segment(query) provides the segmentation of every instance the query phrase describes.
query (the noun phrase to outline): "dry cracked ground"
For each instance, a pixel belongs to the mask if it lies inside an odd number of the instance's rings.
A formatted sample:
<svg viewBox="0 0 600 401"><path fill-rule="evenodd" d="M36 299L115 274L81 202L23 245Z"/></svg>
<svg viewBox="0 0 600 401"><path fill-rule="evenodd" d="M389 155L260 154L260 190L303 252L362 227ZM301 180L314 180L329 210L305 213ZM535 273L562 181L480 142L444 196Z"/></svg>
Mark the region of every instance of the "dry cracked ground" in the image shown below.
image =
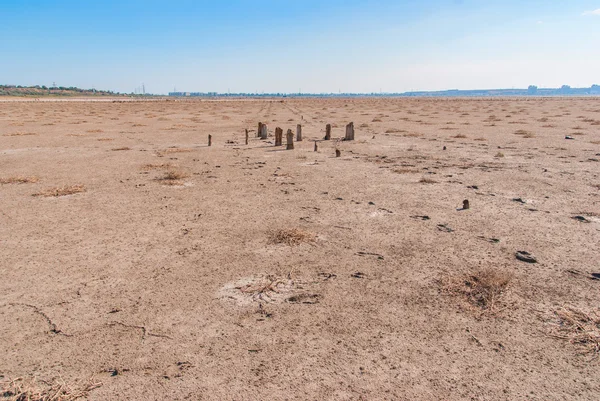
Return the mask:
<svg viewBox="0 0 600 401"><path fill-rule="evenodd" d="M353 400L599 400L600 389L600 99L357 99L90 101L0 101L0 400L50 397L65 400ZM285 132L302 124L304 141L285 151ZM356 140L340 141L349 121L355 122ZM268 124L268 140L256 138L257 122ZM284 129L284 147L274 147L275 127ZM327 123L332 124L332 140L322 141Z"/></svg>

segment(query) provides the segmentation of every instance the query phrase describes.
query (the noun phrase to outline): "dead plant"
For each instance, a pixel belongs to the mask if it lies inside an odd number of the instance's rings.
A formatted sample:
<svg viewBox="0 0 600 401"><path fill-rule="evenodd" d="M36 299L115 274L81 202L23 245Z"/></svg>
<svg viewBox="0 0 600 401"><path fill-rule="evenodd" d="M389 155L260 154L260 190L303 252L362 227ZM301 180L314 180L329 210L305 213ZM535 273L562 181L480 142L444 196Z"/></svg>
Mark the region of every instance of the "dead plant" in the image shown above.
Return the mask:
<svg viewBox="0 0 600 401"><path fill-rule="evenodd" d="M142 165L142 170L148 171L151 170L168 169L177 167L170 163L160 163L158 164L147 164L143 166Z"/></svg>
<svg viewBox="0 0 600 401"><path fill-rule="evenodd" d="M157 180L165 185L181 185L181 181L180 180L185 178L189 176L188 174L182 171L178 170L167 170L161 177L157 178Z"/></svg>
<svg viewBox="0 0 600 401"><path fill-rule="evenodd" d="M290 284L289 282L271 275L269 275L257 283L249 284L239 288L242 293L251 295L254 301L263 301L270 302L272 299L272 295L280 292L280 288Z"/></svg>
<svg viewBox="0 0 600 401"><path fill-rule="evenodd" d="M514 135L519 135L523 137L524 138L534 138L535 136L532 132L520 129L520 130L515 131Z"/></svg>
<svg viewBox="0 0 600 401"><path fill-rule="evenodd" d="M433 184L438 182L434 180L429 178L424 177L419 180L419 183L429 184Z"/></svg>
<svg viewBox="0 0 600 401"><path fill-rule="evenodd" d="M507 287L512 279L512 274L506 271L490 269L478 269L467 274L451 280L446 287L449 292L462 295L473 305L488 311L495 311L499 300L505 292Z"/></svg>
<svg viewBox="0 0 600 401"><path fill-rule="evenodd" d="M73 185L71 186L64 186L45 190L38 193L33 194L32 196L37 197L37 196L46 197L58 197L70 195L87 191L84 185Z"/></svg>
<svg viewBox="0 0 600 401"><path fill-rule="evenodd" d="M290 246L296 246L302 243L310 243L314 242L316 238L315 234L298 228L293 228L291 229L282 229L271 231L269 233L269 243L276 244L286 244Z"/></svg>
<svg viewBox="0 0 600 401"><path fill-rule="evenodd" d="M12 177L4 178L0 178L0 184L15 184L34 183L39 181L38 177L32 176L14 176Z"/></svg>
<svg viewBox="0 0 600 401"><path fill-rule="evenodd" d="M1 392L0 397L8 399L12 401L71 401L87 397L90 391L100 387L103 383L91 379L82 386L75 386L67 384L64 380L55 380L52 384L34 380L27 380L22 378L15 379L0 383Z"/></svg>
<svg viewBox="0 0 600 401"><path fill-rule="evenodd" d="M555 312L557 321L557 326L553 329L552 336L566 340L573 344L579 345L595 354L600 353L600 315L596 313L586 313L572 307L565 307Z"/></svg>

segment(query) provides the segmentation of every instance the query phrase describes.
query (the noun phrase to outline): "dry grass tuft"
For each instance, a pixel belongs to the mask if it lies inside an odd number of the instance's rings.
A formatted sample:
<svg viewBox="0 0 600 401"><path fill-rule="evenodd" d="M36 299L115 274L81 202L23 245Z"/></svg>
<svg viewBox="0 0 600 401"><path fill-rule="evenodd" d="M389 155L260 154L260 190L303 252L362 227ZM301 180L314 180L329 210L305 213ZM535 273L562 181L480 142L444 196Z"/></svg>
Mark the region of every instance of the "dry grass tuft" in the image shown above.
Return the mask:
<svg viewBox="0 0 600 401"><path fill-rule="evenodd" d="M18 184L31 183L35 183L39 181L38 177L32 176L13 176L15 177L1 178L0 179L0 184Z"/></svg>
<svg viewBox="0 0 600 401"><path fill-rule="evenodd" d="M161 177L157 178L157 182L158 181L165 185L181 185L181 180L189 176L189 174L179 170L167 170Z"/></svg>
<svg viewBox="0 0 600 401"><path fill-rule="evenodd" d="M398 174L408 174L419 173L419 170L406 168L396 168L391 171Z"/></svg>
<svg viewBox="0 0 600 401"><path fill-rule="evenodd" d="M519 135L523 137L524 138L534 138L535 136L532 132L520 129L520 130L515 131L514 135Z"/></svg>
<svg viewBox="0 0 600 401"><path fill-rule="evenodd" d="M194 149L186 148L180 148L172 147L174 148L169 148L162 150L156 151L156 154L161 157L168 154L183 153L192 152L193 150Z"/></svg>
<svg viewBox="0 0 600 401"><path fill-rule="evenodd" d="M14 132L16 133L4 134L3 136L13 137L20 136L36 136L37 134L38 133L26 132Z"/></svg>
<svg viewBox="0 0 600 401"><path fill-rule="evenodd" d="M40 196L45 197L58 197L70 195L87 191L84 185L73 185L71 186L64 186L56 188L50 189L45 190L41 192L33 194L34 197Z"/></svg>
<svg viewBox="0 0 600 401"><path fill-rule="evenodd" d="M480 269L463 276L450 281L446 288L449 292L462 295L473 305L485 310L494 311L500 298L505 292L512 279L512 274L506 271L489 269Z"/></svg>
<svg viewBox="0 0 600 401"><path fill-rule="evenodd" d="M504 153L500 152L498 152L494 157L498 158L502 158L505 157Z"/></svg>
<svg viewBox="0 0 600 401"><path fill-rule="evenodd" d="M143 166L142 165L142 170L148 171L153 170L167 169L176 167L176 166L170 163L160 163L158 164L147 164Z"/></svg>
<svg viewBox="0 0 600 401"><path fill-rule="evenodd" d="M87 133L101 133L105 132L101 129L89 129L91 130L86 130Z"/></svg>
<svg viewBox="0 0 600 401"><path fill-rule="evenodd" d="M97 141L112 141L115 139L113 138L98 138Z"/></svg>
<svg viewBox="0 0 600 401"><path fill-rule="evenodd" d="M553 331L552 336L566 340L573 344L580 345L595 354L600 352L600 315L593 313L588 314L580 310L570 307L563 307L562 309L555 312L558 325Z"/></svg>
<svg viewBox="0 0 600 401"><path fill-rule="evenodd" d="M34 380L26 380L22 378L18 378L0 384L0 397L8 399L12 401L71 401L88 397L88 393L93 390L102 386L102 383L91 379L81 387L66 384L63 380L57 381L51 384L43 383L42 386Z"/></svg>
<svg viewBox="0 0 600 401"><path fill-rule="evenodd" d="M269 243L274 244L286 244L290 246L296 246L302 243L310 243L314 242L316 238L315 234L298 228L294 228L292 229L282 229L271 231L269 233Z"/></svg>
<svg viewBox="0 0 600 401"><path fill-rule="evenodd" d="M385 133L399 133L406 132L406 131L401 129L395 128L390 128L385 131Z"/></svg>
<svg viewBox="0 0 600 401"><path fill-rule="evenodd" d="M113 151L124 151L131 150L131 148L127 147L118 147L120 148L116 148L110 149Z"/></svg>
<svg viewBox="0 0 600 401"><path fill-rule="evenodd" d="M418 181L421 183L428 184L433 184L438 182L432 179L423 177Z"/></svg>
<svg viewBox="0 0 600 401"><path fill-rule="evenodd" d="M453 138L462 139L467 138L467 136L463 134L458 134L454 136L453 137Z"/></svg>

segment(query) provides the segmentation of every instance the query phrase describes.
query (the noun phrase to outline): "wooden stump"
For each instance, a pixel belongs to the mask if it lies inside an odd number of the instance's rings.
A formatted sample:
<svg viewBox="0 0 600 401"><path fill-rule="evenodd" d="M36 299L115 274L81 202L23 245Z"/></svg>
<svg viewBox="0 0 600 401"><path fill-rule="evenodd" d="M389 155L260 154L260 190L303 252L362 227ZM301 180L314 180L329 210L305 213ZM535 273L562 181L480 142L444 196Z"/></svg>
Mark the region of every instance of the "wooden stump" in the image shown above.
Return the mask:
<svg viewBox="0 0 600 401"><path fill-rule="evenodd" d="M346 132L344 140L348 141L353 140L354 140L354 127L353 122L350 122L346 127Z"/></svg>
<svg viewBox="0 0 600 401"><path fill-rule="evenodd" d="M257 135L255 136L260 137L262 130L262 124L263 126L262 122L258 122L258 124Z"/></svg>
<svg viewBox="0 0 600 401"><path fill-rule="evenodd" d="M341 151L338 149L335 150L336 156L336 157L340 157L341 155Z"/></svg>
<svg viewBox="0 0 600 401"><path fill-rule="evenodd" d="M260 138L263 139L267 139L268 135L268 128L267 124L262 124L261 127Z"/></svg>
<svg viewBox="0 0 600 401"><path fill-rule="evenodd" d="M296 131L296 141L302 141L302 128L301 124L297 124Z"/></svg>
<svg viewBox="0 0 600 401"><path fill-rule="evenodd" d="M326 127L326 133L324 139L325 140L330 140L331 136L331 124L327 124Z"/></svg>
<svg viewBox="0 0 600 401"><path fill-rule="evenodd" d="M469 200L464 200L463 203L463 210L467 210L470 209L470 205Z"/></svg>
<svg viewBox="0 0 600 401"><path fill-rule="evenodd" d="M212 135L209 134L208 137L208 145L209 147L212 146Z"/></svg>
<svg viewBox="0 0 600 401"><path fill-rule="evenodd" d="M283 132L281 128L279 127L278 126L275 130L275 146L282 146L282 140Z"/></svg>
<svg viewBox="0 0 600 401"><path fill-rule="evenodd" d="M293 131L290 129L289 128L286 134L287 144L286 149L289 150L293 150L294 148L294 141L293 143L294 138Z"/></svg>
<svg viewBox="0 0 600 401"><path fill-rule="evenodd" d="M249 134L248 129L245 129L245 144L248 145L249 139Z"/></svg>
<svg viewBox="0 0 600 401"><path fill-rule="evenodd" d="M317 140L316 142L315 140L314 147L314 152L317 152L318 150Z"/></svg>

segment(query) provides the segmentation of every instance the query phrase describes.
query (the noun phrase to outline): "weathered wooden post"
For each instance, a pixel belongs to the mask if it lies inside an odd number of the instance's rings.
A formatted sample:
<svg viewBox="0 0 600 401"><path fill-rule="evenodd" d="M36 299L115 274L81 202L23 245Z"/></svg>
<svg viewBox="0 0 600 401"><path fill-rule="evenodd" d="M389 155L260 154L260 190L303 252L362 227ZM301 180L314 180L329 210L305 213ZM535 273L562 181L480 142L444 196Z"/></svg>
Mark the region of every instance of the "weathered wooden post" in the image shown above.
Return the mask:
<svg viewBox="0 0 600 401"><path fill-rule="evenodd" d="M317 152L318 150L317 140L316 142L315 140L314 147L314 152Z"/></svg>
<svg viewBox="0 0 600 401"><path fill-rule="evenodd" d="M267 124L262 124L261 127L260 138L263 139L267 139L268 135L268 128Z"/></svg>
<svg viewBox="0 0 600 401"><path fill-rule="evenodd" d="M286 150L292 150L294 149L294 145L293 140L294 137L292 129L288 129L286 136L287 142Z"/></svg>
<svg viewBox="0 0 600 401"><path fill-rule="evenodd" d="M261 136L262 128L262 124L263 126L262 122L258 122L258 124L257 135L255 136L259 137Z"/></svg>
<svg viewBox="0 0 600 401"><path fill-rule="evenodd" d="M346 132L344 140L348 141L350 140L354 140L354 127L353 122L350 122L346 127Z"/></svg>
<svg viewBox="0 0 600 401"><path fill-rule="evenodd" d="M336 158L341 156L341 151L338 149L335 150Z"/></svg>
<svg viewBox="0 0 600 401"><path fill-rule="evenodd" d="M245 144L248 145L249 139L249 134L248 129L245 129Z"/></svg>
<svg viewBox="0 0 600 401"><path fill-rule="evenodd" d="M208 146L210 147L212 144L212 135L209 134L208 137Z"/></svg>
<svg viewBox="0 0 600 401"><path fill-rule="evenodd" d="M296 131L296 141L302 141L302 128L301 124L297 124Z"/></svg>
<svg viewBox="0 0 600 401"><path fill-rule="evenodd" d="M278 126L275 130L275 146L282 146L282 142L283 130L279 127Z"/></svg>
<svg viewBox="0 0 600 401"><path fill-rule="evenodd" d="M331 136L331 124L327 124L326 127L326 133L324 139L325 140L330 140Z"/></svg>

